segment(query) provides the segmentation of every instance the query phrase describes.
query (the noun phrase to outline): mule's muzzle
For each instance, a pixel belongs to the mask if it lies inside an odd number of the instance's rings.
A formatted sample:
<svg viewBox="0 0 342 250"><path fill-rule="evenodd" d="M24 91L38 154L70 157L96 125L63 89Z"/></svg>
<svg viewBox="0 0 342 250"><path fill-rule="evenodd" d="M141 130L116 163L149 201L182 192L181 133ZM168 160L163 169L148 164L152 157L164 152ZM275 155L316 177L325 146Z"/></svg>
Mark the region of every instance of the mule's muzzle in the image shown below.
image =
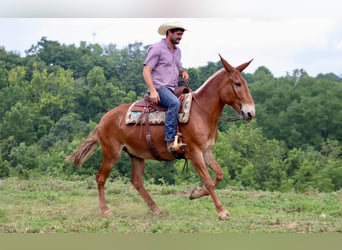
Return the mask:
<svg viewBox="0 0 342 250"><path fill-rule="evenodd" d="M249 111L247 114L243 112L241 112L241 118L246 121L250 122L253 118L253 117Z"/></svg>
<svg viewBox="0 0 342 250"><path fill-rule="evenodd" d="M240 110L240 115L241 119L246 120L244 121L250 122L253 118L255 115L255 106L253 105L248 105L244 107Z"/></svg>

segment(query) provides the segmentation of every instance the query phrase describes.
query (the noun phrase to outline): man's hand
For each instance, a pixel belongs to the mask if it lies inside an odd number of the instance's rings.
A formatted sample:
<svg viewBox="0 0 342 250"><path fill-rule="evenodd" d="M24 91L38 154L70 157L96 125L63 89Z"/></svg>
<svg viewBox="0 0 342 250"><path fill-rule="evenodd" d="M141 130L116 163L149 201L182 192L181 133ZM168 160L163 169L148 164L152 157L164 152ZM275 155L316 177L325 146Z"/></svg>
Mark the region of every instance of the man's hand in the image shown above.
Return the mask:
<svg viewBox="0 0 342 250"><path fill-rule="evenodd" d="M183 70L183 72L182 70L180 75L185 82L188 82L190 78L187 72Z"/></svg>
<svg viewBox="0 0 342 250"><path fill-rule="evenodd" d="M154 90L150 92L149 99L152 103L158 104L160 100L160 98L158 92L155 90Z"/></svg>
<svg viewBox="0 0 342 250"><path fill-rule="evenodd" d="M143 77L147 86L149 90L149 100L153 103L159 103L160 99L159 95L153 84L152 73L152 68L148 66L145 65L143 69Z"/></svg>

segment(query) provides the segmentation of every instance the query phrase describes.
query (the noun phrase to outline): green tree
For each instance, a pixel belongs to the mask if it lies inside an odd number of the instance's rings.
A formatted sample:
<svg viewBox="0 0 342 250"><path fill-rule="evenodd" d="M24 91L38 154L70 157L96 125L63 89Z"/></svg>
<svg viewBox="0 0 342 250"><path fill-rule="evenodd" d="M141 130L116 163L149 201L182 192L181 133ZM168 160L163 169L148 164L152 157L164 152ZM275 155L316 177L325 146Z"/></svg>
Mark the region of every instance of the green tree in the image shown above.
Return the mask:
<svg viewBox="0 0 342 250"><path fill-rule="evenodd" d="M256 104L258 124L262 127L265 134L268 138L274 138L285 141L290 148L299 147L308 147L312 146L318 149L323 141L328 138L332 138L341 141L341 126L339 126L342 113L339 111L342 107L340 102L338 96L342 94L342 83L327 81L320 78L315 78L309 77L304 71L296 70L293 75L268 81L257 81L250 85Z"/></svg>
<svg viewBox="0 0 342 250"><path fill-rule="evenodd" d="M35 115L32 112L31 107L24 105L20 102L17 102L10 110L6 112L4 116L0 125L0 138L4 139L13 136L14 141L15 141L14 145L19 145L19 143L24 142L29 145L37 140L37 137L35 132L34 123L35 125L34 119Z"/></svg>
<svg viewBox="0 0 342 250"><path fill-rule="evenodd" d="M93 87L97 85L101 85L100 86L104 85L104 84L106 80L104 73L103 67L95 66L89 72L87 76L87 82L89 86L89 87Z"/></svg>
<svg viewBox="0 0 342 250"><path fill-rule="evenodd" d="M0 179L5 178L10 176L10 166L8 162L2 158L1 154L0 156Z"/></svg>
<svg viewBox="0 0 342 250"><path fill-rule="evenodd" d="M38 165L37 157L39 153L36 146L35 145L27 146L24 141L16 147L12 148L10 155L10 163L16 172L16 174L20 176L25 178L29 178L30 176L30 172L31 172L35 169L37 169Z"/></svg>
<svg viewBox="0 0 342 250"><path fill-rule="evenodd" d="M7 82L8 76L8 72L5 66L5 63L2 61L0 61L0 89L1 89L8 86L8 80Z"/></svg>
<svg viewBox="0 0 342 250"><path fill-rule="evenodd" d="M262 132L255 122L249 124L238 126L234 124L225 132L220 134L218 142L214 149L215 154L218 158L218 161L222 167L227 167L229 177L237 183L249 188L268 190L276 190L280 188L282 180L287 177L285 170L282 163L286 152L285 146L275 140L269 140L264 137Z"/></svg>
<svg viewBox="0 0 342 250"><path fill-rule="evenodd" d="M92 128L89 124L83 121L79 120L79 115L74 113L70 113L65 115L51 127L48 134L41 138L40 144L42 150L46 150L53 145L59 141L65 141L70 142L76 137L84 137L88 136Z"/></svg>
<svg viewBox="0 0 342 250"><path fill-rule="evenodd" d="M39 113L43 116L48 116L52 120L56 122L65 114L69 113L74 111L74 107L75 89L75 82L72 71L63 69L55 73L50 73L47 78L45 82L45 91L41 92L39 103Z"/></svg>

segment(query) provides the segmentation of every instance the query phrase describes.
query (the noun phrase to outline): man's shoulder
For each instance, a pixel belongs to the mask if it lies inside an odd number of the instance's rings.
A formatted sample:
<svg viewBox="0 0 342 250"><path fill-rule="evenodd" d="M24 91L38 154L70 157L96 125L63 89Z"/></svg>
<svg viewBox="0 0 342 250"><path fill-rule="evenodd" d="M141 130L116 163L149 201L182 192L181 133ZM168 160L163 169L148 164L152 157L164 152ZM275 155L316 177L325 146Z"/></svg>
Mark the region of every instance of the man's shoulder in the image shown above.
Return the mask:
<svg viewBox="0 0 342 250"><path fill-rule="evenodd" d="M162 51L166 48L168 47L166 45L165 47L165 42L162 40L153 44L148 47L147 52L152 53L161 53L161 51Z"/></svg>
<svg viewBox="0 0 342 250"><path fill-rule="evenodd" d="M158 48L158 47L162 48L167 46L165 40L166 39L163 39L159 41L149 46L151 47L149 48L156 47Z"/></svg>

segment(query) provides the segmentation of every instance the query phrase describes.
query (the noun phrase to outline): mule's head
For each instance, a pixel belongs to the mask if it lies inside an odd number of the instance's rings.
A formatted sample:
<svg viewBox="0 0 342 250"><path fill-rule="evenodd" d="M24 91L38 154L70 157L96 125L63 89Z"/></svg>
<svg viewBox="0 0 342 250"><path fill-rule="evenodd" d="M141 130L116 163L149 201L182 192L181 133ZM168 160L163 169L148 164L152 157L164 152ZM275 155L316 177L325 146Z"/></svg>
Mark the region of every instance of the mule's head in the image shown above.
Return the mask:
<svg viewBox="0 0 342 250"><path fill-rule="evenodd" d="M220 56L221 61L227 73L225 79L223 83L220 87L220 99L225 103L229 105L235 109L240 115L241 119L248 121L251 121L255 114L255 106L254 101L249 89L247 82L243 77L241 73L251 62L252 60L241 65L236 68L232 66L224 59Z"/></svg>

